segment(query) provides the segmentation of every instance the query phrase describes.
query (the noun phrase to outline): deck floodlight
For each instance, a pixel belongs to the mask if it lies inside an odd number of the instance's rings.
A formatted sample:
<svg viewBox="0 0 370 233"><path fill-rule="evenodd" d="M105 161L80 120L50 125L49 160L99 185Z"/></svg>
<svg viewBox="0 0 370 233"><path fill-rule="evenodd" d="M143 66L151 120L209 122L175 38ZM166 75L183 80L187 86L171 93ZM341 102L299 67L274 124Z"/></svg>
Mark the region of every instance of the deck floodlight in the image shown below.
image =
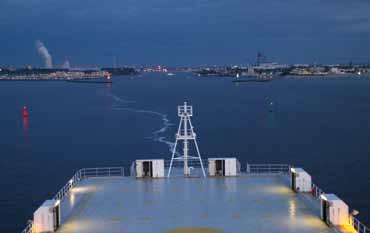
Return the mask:
<svg viewBox="0 0 370 233"><path fill-rule="evenodd" d="M359 214L359 211L355 209L353 209L351 213L352 216L355 216Z"/></svg>

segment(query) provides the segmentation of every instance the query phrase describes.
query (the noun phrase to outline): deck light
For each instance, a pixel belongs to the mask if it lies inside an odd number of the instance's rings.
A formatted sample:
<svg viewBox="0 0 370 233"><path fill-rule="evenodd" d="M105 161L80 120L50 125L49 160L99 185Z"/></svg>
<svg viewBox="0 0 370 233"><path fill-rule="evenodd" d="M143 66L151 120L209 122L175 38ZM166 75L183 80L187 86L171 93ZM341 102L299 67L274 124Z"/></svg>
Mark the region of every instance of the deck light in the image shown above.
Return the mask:
<svg viewBox="0 0 370 233"><path fill-rule="evenodd" d="M351 213L352 216L355 216L359 214L359 211L355 209L353 209Z"/></svg>
<svg viewBox="0 0 370 233"><path fill-rule="evenodd" d="M58 206L60 204L60 200L57 200L54 205L54 207Z"/></svg>
<svg viewBox="0 0 370 233"><path fill-rule="evenodd" d="M320 199L327 201L327 198L323 195L325 194L321 194L320 197Z"/></svg>

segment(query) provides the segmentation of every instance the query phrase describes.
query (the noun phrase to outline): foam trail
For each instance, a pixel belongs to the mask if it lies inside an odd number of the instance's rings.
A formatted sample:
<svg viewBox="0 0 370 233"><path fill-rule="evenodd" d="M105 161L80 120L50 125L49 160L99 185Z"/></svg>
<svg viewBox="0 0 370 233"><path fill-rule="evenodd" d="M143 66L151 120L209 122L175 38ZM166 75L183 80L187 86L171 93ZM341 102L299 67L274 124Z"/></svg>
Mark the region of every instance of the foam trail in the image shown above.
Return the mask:
<svg viewBox="0 0 370 233"><path fill-rule="evenodd" d="M130 103L134 103L137 101L126 100L117 96L113 94L109 94L115 101L121 103L125 104Z"/></svg>
<svg viewBox="0 0 370 233"><path fill-rule="evenodd" d="M157 116L161 118L163 126L159 129L153 132L152 131L152 136L150 137L153 141L162 143L167 145L170 152L171 153L172 153L175 145L175 143L168 140L167 140L165 136L161 136L174 124L171 123L166 114L150 110L141 109L137 109L128 107L122 107L121 104L135 103L135 101L126 100L117 96L113 94L111 94L112 98L118 103L118 106L114 106L113 105L112 110L117 111L125 111L137 113L148 114ZM176 150L176 154L179 155L179 154Z"/></svg>

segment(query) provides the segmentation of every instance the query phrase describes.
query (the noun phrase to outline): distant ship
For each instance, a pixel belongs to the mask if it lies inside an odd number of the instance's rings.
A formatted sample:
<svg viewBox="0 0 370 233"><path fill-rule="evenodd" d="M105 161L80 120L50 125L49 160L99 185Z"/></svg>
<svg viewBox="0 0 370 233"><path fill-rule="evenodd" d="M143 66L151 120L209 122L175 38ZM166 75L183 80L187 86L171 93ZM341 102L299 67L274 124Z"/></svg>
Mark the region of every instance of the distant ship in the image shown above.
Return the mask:
<svg viewBox="0 0 370 233"><path fill-rule="evenodd" d="M234 79L231 81L236 83L241 82L268 82L273 80L272 75L264 75L250 76L246 76L242 78L240 78L239 74L237 74L235 79Z"/></svg>
<svg viewBox="0 0 370 233"><path fill-rule="evenodd" d="M112 80L110 75L107 76L103 78L86 78L80 79L70 78L66 80L67 82L84 83L112 83Z"/></svg>

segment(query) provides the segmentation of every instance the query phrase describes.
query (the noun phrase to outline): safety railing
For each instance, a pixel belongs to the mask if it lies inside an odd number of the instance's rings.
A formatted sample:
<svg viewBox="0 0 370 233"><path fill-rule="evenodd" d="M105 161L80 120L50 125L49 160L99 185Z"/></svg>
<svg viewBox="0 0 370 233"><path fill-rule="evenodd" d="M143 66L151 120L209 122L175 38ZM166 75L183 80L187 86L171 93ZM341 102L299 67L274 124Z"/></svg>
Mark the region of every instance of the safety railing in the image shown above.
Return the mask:
<svg viewBox="0 0 370 233"><path fill-rule="evenodd" d="M291 165L287 164L251 164L247 163L246 168L246 173L251 174L289 174L290 172Z"/></svg>
<svg viewBox="0 0 370 233"><path fill-rule="evenodd" d="M32 230L33 223L34 222L30 221L21 233L33 233Z"/></svg>
<svg viewBox="0 0 370 233"><path fill-rule="evenodd" d="M104 167L102 168L84 168L77 171L73 176L57 193L53 198L55 200L63 200L64 197L68 195L71 189L78 184L81 180L89 178L98 177L122 176L124 176L124 168L122 167ZM30 221L21 233L32 233L32 221Z"/></svg>
<svg viewBox="0 0 370 233"><path fill-rule="evenodd" d="M320 200L320 196L325 193L322 189L317 186L316 184L312 183L311 186L311 191L312 197L313 195L316 199Z"/></svg>
<svg viewBox="0 0 370 233"><path fill-rule="evenodd" d="M124 168L122 167L107 167L103 168L85 168L80 170L81 176L82 178L101 177L120 176L124 176Z"/></svg>
<svg viewBox="0 0 370 233"><path fill-rule="evenodd" d="M69 193L70 189L74 187L76 185L83 179L94 177L99 177L120 176L124 176L124 168L122 167L105 167L101 168L85 168L81 169L75 173L73 177L66 183L54 197L55 200L62 200Z"/></svg>
<svg viewBox="0 0 370 233"><path fill-rule="evenodd" d="M188 166L191 170L191 174L195 176L203 175L202 174L201 169L201 164L198 158L189 158L188 161ZM172 164L171 177L178 177L176 176L182 177L183 175L183 169L184 163L183 165L183 161L184 160L174 159ZM136 161L133 161L130 167L130 176L136 177ZM167 176L168 171L170 166L171 160L164 160L164 165L165 175ZM206 159L202 159L203 166L206 172L208 169L208 160Z"/></svg>
<svg viewBox="0 0 370 233"><path fill-rule="evenodd" d="M202 172L200 160L197 158L189 158L188 161L188 167L190 170L190 176L193 177L201 177L203 176L203 172ZM185 161L181 160L174 159L172 163L171 176L172 177L183 177L184 175L184 169L183 171L184 162ZM170 160L165 160L164 163L165 170L165 174L167 177L171 162ZM206 159L202 159L202 162L206 176L208 173L208 160Z"/></svg>
<svg viewBox="0 0 370 233"><path fill-rule="evenodd" d="M353 227L356 231L358 233L370 233L370 228L365 225L359 221L356 217L351 214L349 214L349 222ZM320 200L320 196L325 193L322 189L317 186L316 184L312 183L312 189L311 193L319 202Z"/></svg>
<svg viewBox="0 0 370 233"><path fill-rule="evenodd" d="M81 172L82 168L81 170L77 171L71 179L60 189L54 197L53 199L56 200L61 200L69 193L70 189L76 185L82 180Z"/></svg>
<svg viewBox="0 0 370 233"><path fill-rule="evenodd" d="M188 166L191 167L200 168L201 166L200 160L197 158L189 158L188 161ZM183 160L180 160L174 159L172 165L174 167L183 167ZM165 168L169 168L170 166L171 160L165 160L164 163ZM202 159L202 163L205 168L208 166L208 160L206 159Z"/></svg>
<svg viewBox="0 0 370 233"><path fill-rule="evenodd" d="M365 225L358 220L355 216L351 215L350 216L349 220L350 222L350 223L353 227L358 233L370 233L370 228Z"/></svg>

